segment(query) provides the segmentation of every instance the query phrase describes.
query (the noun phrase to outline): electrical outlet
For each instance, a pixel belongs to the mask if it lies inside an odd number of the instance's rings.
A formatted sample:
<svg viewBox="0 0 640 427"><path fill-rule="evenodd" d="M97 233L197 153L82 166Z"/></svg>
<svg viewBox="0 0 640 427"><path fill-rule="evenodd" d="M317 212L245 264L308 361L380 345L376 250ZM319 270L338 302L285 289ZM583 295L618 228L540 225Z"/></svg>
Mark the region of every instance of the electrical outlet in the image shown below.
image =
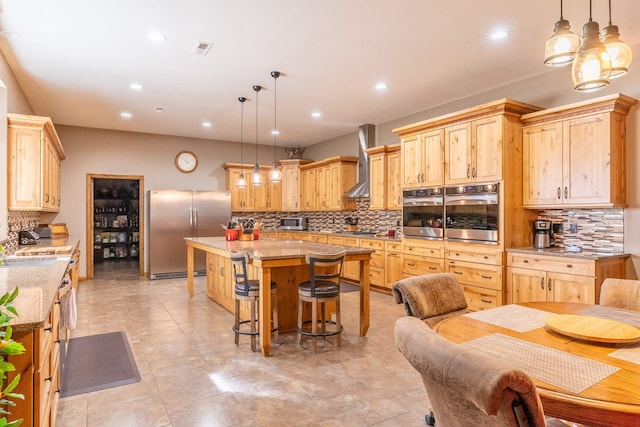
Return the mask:
<svg viewBox="0 0 640 427"><path fill-rule="evenodd" d="M397 227L401 226L399 219L396 224L396 226L399 226Z"/></svg>
<svg viewBox="0 0 640 427"><path fill-rule="evenodd" d="M563 224L561 223L556 223L554 224L553 225L553 233L558 234L563 234Z"/></svg>
<svg viewBox="0 0 640 427"><path fill-rule="evenodd" d="M577 225L576 223L572 223L570 224L569 225L569 232L572 233L577 233Z"/></svg>

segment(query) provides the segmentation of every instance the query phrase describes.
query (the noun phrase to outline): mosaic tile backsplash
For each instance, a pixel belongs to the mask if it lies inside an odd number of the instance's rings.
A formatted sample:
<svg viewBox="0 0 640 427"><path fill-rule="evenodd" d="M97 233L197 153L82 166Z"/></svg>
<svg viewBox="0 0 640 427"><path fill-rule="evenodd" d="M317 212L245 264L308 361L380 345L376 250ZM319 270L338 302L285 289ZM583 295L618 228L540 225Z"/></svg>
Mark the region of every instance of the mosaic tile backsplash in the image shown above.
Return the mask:
<svg viewBox="0 0 640 427"><path fill-rule="evenodd" d="M22 211L10 211L8 214L8 241L3 244L4 250L0 255L1 256L13 253L18 247L18 239L19 231L24 230L32 230L38 226L40 222L40 212Z"/></svg>
<svg viewBox="0 0 640 427"><path fill-rule="evenodd" d="M624 253L624 209L576 209L570 210L552 209L538 211L538 218L550 220L555 224L561 224L564 232L555 234L556 241L555 246L566 248L570 246L576 246L585 251L594 251L614 253ZM356 211L344 212L233 212L233 216L258 218L263 220L263 230L268 231L280 230L279 217L295 217L300 216L308 218L308 228L310 232L329 231L347 231L347 225L345 219L350 218L358 218L358 230L379 232L395 230L398 236L402 231L401 223L402 219L401 211L369 211L369 199L358 199Z"/></svg>

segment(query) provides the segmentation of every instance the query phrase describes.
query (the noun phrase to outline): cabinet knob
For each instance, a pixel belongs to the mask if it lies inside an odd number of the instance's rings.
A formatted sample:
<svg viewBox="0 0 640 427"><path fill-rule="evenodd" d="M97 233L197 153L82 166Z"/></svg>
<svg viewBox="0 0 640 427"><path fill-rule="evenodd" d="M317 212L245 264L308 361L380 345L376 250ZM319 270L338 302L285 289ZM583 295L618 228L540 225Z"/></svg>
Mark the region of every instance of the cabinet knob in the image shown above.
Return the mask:
<svg viewBox="0 0 640 427"><path fill-rule="evenodd" d="M481 299L482 302L487 304L491 304L492 302L491 300Z"/></svg>
<svg viewBox="0 0 640 427"><path fill-rule="evenodd" d="M571 264L567 264L566 267L569 268L573 268L573 265Z"/></svg>
<svg viewBox="0 0 640 427"><path fill-rule="evenodd" d="M436 270L436 267L429 266L428 269L432 270Z"/></svg>
<svg viewBox="0 0 640 427"><path fill-rule="evenodd" d="M470 166L468 166L466 172L467 179L468 178L470 178Z"/></svg>
<svg viewBox="0 0 640 427"><path fill-rule="evenodd" d="M475 178L476 176L476 170L475 166L473 167L472 168L472 177Z"/></svg>
<svg viewBox="0 0 640 427"><path fill-rule="evenodd" d="M481 278L486 279L492 279L492 276L489 276L481 275Z"/></svg>
<svg viewBox="0 0 640 427"><path fill-rule="evenodd" d="M540 280L541 289L544 290L545 288L544 283L544 279L542 276Z"/></svg>
<svg viewBox="0 0 640 427"><path fill-rule="evenodd" d="M457 271L453 271L453 273L458 275L462 275L464 273Z"/></svg>
<svg viewBox="0 0 640 427"><path fill-rule="evenodd" d="M525 259L524 258L523 263L527 264L525 263L529 263L529 260Z"/></svg>
<svg viewBox="0 0 640 427"><path fill-rule="evenodd" d="M566 185L564 188L564 198L567 199L568 197L568 188Z"/></svg>
<svg viewBox="0 0 640 427"><path fill-rule="evenodd" d="M548 290L551 291L552 289L552 282L550 277L548 280Z"/></svg>
<svg viewBox="0 0 640 427"><path fill-rule="evenodd" d="M557 187L557 199L561 199L561 188L559 187Z"/></svg>

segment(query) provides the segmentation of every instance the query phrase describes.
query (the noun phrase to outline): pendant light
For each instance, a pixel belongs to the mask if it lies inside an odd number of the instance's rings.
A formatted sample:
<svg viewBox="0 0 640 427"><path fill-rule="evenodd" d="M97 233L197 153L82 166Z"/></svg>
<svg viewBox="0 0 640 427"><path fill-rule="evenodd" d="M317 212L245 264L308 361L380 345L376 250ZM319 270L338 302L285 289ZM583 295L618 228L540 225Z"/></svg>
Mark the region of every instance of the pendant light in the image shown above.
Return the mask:
<svg viewBox="0 0 640 427"><path fill-rule="evenodd" d="M544 64L551 67L562 67L571 64L576 54L579 44L579 37L574 33L570 29L569 21L564 19L563 14L563 2L560 0L560 19L555 24L554 31L551 37L545 42L545 57Z"/></svg>
<svg viewBox="0 0 640 427"><path fill-rule="evenodd" d="M263 87L259 85L254 85L253 89L256 93L256 117L255 124L256 128L255 145L256 150L255 155L255 160L254 169L252 173L251 179L252 181L252 185L257 186L262 184L262 175L261 175L258 163L258 102L258 98L259 92Z"/></svg>
<svg viewBox="0 0 640 427"><path fill-rule="evenodd" d="M577 52L572 68L572 75L575 90L581 92L591 92L606 87L609 83L608 79L611 71L611 62L606 49L599 37L600 36L598 23L592 20L592 1L590 0L590 7L589 20L583 27L582 39L581 44Z"/></svg>
<svg viewBox="0 0 640 427"><path fill-rule="evenodd" d="M277 157L277 136L279 132L277 126L277 80L281 73L278 71L272 71L271 75L274 79L274 127L272 132L274 139L274 160L272 164L272 168L269 173L268 177L270 182L275 183L281 182L282 178L282 171L278 168Z"/></svg>
<svg viewBox="0 0 640 427"><path fill-rule="evenodd" d="M609 0L609 19L607 27L604 28L602 33L601 40L603 42L611 60L611 71L608 79L613 79L621 77L627 73L633 57L632 51L628 44L621 40L619 30L617 25L612 25L611 18L611 0Z"/></svg>
<svg viewBox="0 0 640 427"><path fill-rule="evenodd" d="M241 156L240 162L242 168L243 159L243 131L244 109L244 103L247 99L244 97L239 97L238 99L241 104L241 115L240 138L240 146ZM238 188L246 188L246 180L243 171L241 169L236 186Z"/></svg>

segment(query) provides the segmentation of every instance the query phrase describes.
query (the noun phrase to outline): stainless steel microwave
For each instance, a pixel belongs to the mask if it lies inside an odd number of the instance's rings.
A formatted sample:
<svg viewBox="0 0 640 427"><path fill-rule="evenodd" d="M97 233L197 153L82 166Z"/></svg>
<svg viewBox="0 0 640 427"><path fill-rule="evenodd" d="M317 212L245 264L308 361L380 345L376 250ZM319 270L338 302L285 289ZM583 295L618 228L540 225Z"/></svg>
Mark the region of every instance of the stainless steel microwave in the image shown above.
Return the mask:
<svg viewBox="0 0 640 427"><path fill-rule="evenodd" d="M288 218L280 218L280 226L281 230L307 230L308 223L307 218L301 217L292 217Z"/></svg>

